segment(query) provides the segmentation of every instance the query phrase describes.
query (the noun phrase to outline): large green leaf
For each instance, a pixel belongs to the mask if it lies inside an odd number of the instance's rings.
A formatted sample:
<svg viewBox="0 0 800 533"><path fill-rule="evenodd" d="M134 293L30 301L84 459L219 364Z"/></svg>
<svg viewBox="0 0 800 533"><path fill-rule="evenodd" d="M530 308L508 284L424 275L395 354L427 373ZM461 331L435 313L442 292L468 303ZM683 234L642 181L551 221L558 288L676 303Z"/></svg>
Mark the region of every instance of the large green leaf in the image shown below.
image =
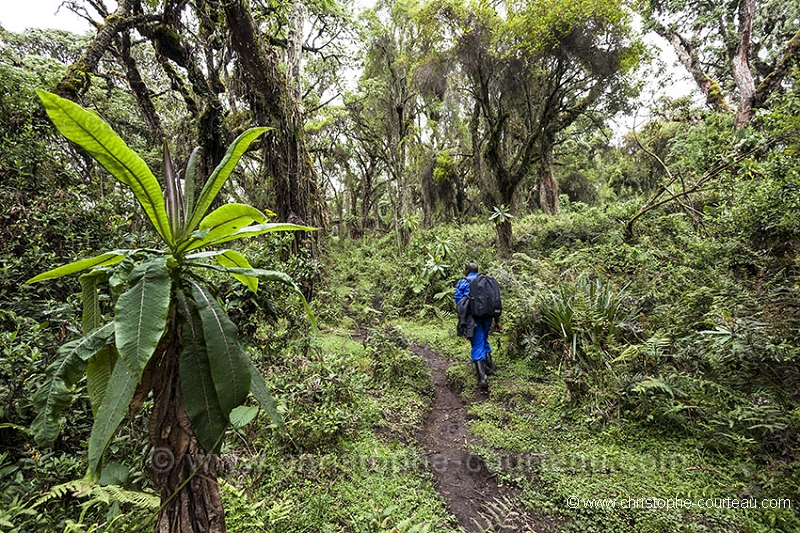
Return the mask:
<svg viewBox="0 0 800 533"><path fill-rule="evenodd" d="M222 272L226 272L234 276L244 276L257 279L263 281L277 281L291 288L300 299L309 320L313 329L316 329L316 318L303 293L290 276L283 272L252 268L239 268L219 266L207 263L193 263L193 266L203 267ZM218 251L211 251L191 255L192 258L209 257L217 257L222 254Z"/></svg>
<svg viewBox="0 0 800 533"><path fill-rule="evenodd" d="M116 178L121 182L130 187L157 231L168 245L173 243L172 234L167 216L163 194L157 180L143 159L126 145L107 123L96 114L86 110L75 103L51 93L39 90L37 92L48 114L56 127L66 138L82 147Z"/></svg>
<svg viewBox="0 0 800 533"><path fill-rule="evenodd" d="M131 251L127 250L114 250L116 251L107 252L98 256L82 259L56 268L40 274L27 281L26 284L30 284L56 278L94 268L114 265L124 260Z"/></svg>
<svg viewBox="0 0 800 533"><path fill-rule="evenodd" d="M98 408L102 404L113 370L118 358L118 354L113 344L108 344L104 346L92 357L88 361L86 369L86 381L87 389L93 414L96 416Z"/></svg>
<svg viewBox="0 0 800 533"><path fill-rule="evenodd" d="M98 292L98 286L100 282L108 280L110 276L109 272L99 271L96 271L83 275L79 278L82 290L81 298L83 310L82 313L82 331L85 334L102 325L102 314L100 308Z"/></svg>
<svg viewBox="0 0 800 533"><path fill-rule="evenodd" d="M266 220L266 215L257 209L249 205L232 203L224 205L211 212L201 220L197 231L193 233L186 243L180 246L180 250L185 251L196 249L215 242L236 232L254 222L260 224Z"/></svg>
<svg viewBox="0 0 800 533"><path fill-rule="evenodd" d="M33 396L33 404L38 413L31 426L37 445L44 447L51 447L60 432L60 413L73 402L73 387L83 376L89 359L110 342L114 331L113 324L111 323L94 330L82 338L66 343L58 350L56 359L46 370L46 380Z"/></svg>
<svg viewBox="0 0 800 533"><path fill-rule="evenodd" d="M251 377L247 364L248 357L244 352L238 340L238 330L219 304L209 292L199 284L192 282L192 293L200 316L207 354L216 392L223 412L227 418L232 409L242 404L246 399L250 389Z"/></svg>
<svg viewBox="0 0 800 533"><path fill-rule="evenodd" d="M222 160L209 177L199 197L191 218L186 227L189 232L193 231L198 225L201 220L242 156L249 147L251 143L271 128L261 127L247 130L234 140Z"/></svg>
<svg viewBox="0 0 800 533"><path fill-rule="evenodd" d="M179 366L181 389L186 413L192 424L192 428L200 443L207 452L214 452L227 426L226 415L222 412L212 376L210 365L203 336L202 324L192 301L186 298L182 291L178 291L178 298L183 317L182 338L182 350L179 356Z"/></svg>
<svg viewBox="0 0 800 533"><path fill-rule="evenodd" d="M60 413L72 404L74 397L72 387L68 386L62 378L49 377L47 382L37 390L32 399L35 408L38 412L31 425L31 431L37 444L41 448L47 448L52 447L61 430ZM83 368L86 364L76 359L71 359L62 363Z"/></svg>
<svg viewBox="0 0 800 533"><path fill-rule="evenodd" d="M215 245L243 238L247 238L269 233L280 231L316 231L318 228L286 223L267 223L263 224L257 224L244 227L237 231L227 236L223 236L212 242L205 238L203 246Z"/></svg>
<svg viewBox="0 0 800 533"><path fill-rule="evenodd" d="M251 377L251 393L259 403L273 422L284 431L288 431L281 415L277 409L275 400L271 394L267 385L261 373L250 358L247 356L247 362Z"/></svg>
<svg viewBox="0 0 800 533"><path fill-rule="evenodd" d="M121 358L138 379L152 356L166 328L170 299L171 281L165 257L157 257L136 267L131 273L130 279L131 287L117 299L115 310L115 328L117 349Z"/></svg>
<svg viewBox="0 0 800 533"><path fill-rule="evenodd" d="M255 268L239 267L222 267L217 269L232 274L242 275L251 277L265 281L279 282L289 287L301 296L302 294L299 289L299 288L290 276L283 272Z"/></svg>
<svg viewBox="0 0 800 533"><path fill-rule="evenodd" d="M139 380L138 376L127 367L123 359L119 359L115 365L111 374L102 403L99 405L89 439L88 450L89 472L95 478L100 475L102 459L106 449L125 415L132 399Z"/></svg>
<svg viewBox="0 0 800 533"><path fill-rule="evenodd" d="M178 174L174 166L168 147L166 140L163 140L163 147L164 196L166 211L172 235L176 239L182 234L183 230L182 223L185 219L184 216L183 195Z"/></svg>
<svg viewBox="0 0 800 533"><path fill-rule="evenodd" d="M196 147L192 152L189 159L184 176L184 221L189 221L194 208L195 194L195 185L197 182L197 170L200 151L200 147Z"/></svg>
<svg viewBox="0 0 800 533"><path fill-rule="evenodd" d="M220 266L219 268L207 263L191 263L193 266L204 267L224 272L228 272L228 268L235 268L252 269L252 267L247 259L240 253L234 250L228 249L222 250L214 250L196 253L186 256L186 260L192 260L214 258ZM231 273L232 277L240 281L253 292L256 293L258 288L258 279L254 277L243 274L235 273Z"/></svg>
<svg viewBox="0 0 800 533"><path fill-rule="evenodd" d="M253 269L246 257L234 250L226 250L224 253L216 257L217 262L222 266L228 268L238 268ZM258 278L242 274L231 273L233 277L242 283L254 293L257 293L258 285Z"/></svg>

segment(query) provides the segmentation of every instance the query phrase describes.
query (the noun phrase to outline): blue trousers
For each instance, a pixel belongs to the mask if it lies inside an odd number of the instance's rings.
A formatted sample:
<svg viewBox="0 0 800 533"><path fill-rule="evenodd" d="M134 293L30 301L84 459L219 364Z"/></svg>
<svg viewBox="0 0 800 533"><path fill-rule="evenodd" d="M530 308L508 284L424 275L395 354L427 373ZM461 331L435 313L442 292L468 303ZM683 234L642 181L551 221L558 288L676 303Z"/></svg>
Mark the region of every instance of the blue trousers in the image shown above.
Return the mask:
<svg viewBox="0 0 800 533"><path fill-rule="evenodd" d="M472 348L471 349L471 357L472 361L485 360L488 354L491 354L491 348L488 339L489 334L492 323L492 318L481 319L475 318L475 328L473 337L470 339Z"/></svg>

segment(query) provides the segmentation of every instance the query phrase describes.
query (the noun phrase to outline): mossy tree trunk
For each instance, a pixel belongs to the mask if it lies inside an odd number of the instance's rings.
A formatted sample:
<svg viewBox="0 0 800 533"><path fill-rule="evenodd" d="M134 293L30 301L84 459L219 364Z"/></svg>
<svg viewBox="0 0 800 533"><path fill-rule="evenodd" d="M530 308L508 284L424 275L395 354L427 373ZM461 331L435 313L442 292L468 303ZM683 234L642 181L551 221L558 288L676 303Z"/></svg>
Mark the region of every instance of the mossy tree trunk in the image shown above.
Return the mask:
<svg viewBox="0 0 800 533"><path fill-rule="evenodd" d="M546 134L542 136L541 149L541 156L539 160L538 180L539 200L540 207L545 214L559 214L559 208L558 200L559 194L559 187L553 172L553 153L555 141L554 135Z"/></svg>
<svg viewBox="0 0 800 533"><path fill-rule="evenodd" d="M322 214L318 196L319 192L315 174L303 138L303 126L299 111L292 97L286 77L279 71L279 59L275 50L265 46L248 6L244 0L232 0L225 3L224 8L225 17L231 32L232 45L238 56L241 68L246 80L247 93L242 96L249 101L255 120L259 123L273 126L274 130L265 135L263 140L265 144L263 172L266 179L275 188L275 208L280 220L316 226L323 226ZM297 233L295 239L308 239L313 246L313 240L317 238L313 233L303 234Z"/></svg>
<svg viewBox="0 0 800 533"><path fill-rule="evenodd" d="M507 258L511 256L512 251L512 225L510 220L505 220L495 225L498 238L498 253L500 257Z"/></svg>
<svg viewBox="0 0 800 533"><path fill-rule="evenodd" d="M493 199L499 208L506 210L512 210L515 194L526 175L526 170L533 160L534 154L533 147L536 137L529 138L526 147L515 159L517 164L511 169L504 150L504 144L507 134L509 115L504 114L487 123L491 130L484 153L485 159L494 181L493 185L496 192ZM509 219L496 224L498 240L498 252L501 257L508 257L512 250L512 226Z"/></svg>

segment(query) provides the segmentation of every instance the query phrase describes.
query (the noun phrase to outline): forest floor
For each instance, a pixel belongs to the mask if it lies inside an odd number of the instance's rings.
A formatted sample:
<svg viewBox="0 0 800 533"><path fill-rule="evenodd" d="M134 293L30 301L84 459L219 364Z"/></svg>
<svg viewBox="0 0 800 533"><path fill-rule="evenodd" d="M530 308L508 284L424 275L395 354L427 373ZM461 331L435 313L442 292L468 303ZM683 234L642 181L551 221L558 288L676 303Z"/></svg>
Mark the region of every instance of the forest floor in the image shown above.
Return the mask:
<svg viewBox="0 0 800 533"><path fill-rule="evenodd" d="M467 451L478 442L469 427L470 417L460 396L450 388L446 374L447 368L453 363L428 345L415 343L410 350L425 360L431 372L435 398L416 439L427 452L426 456L435 475L437 489L461 527L470 532L483 532L499 526L504 530L524 532L551 532L556 530L551 521L531 516L517 504L518 498L515 490L498 482L497 476L488 469L482 457ZM481 393L477 400L487 397L487 393Z"/></svg>

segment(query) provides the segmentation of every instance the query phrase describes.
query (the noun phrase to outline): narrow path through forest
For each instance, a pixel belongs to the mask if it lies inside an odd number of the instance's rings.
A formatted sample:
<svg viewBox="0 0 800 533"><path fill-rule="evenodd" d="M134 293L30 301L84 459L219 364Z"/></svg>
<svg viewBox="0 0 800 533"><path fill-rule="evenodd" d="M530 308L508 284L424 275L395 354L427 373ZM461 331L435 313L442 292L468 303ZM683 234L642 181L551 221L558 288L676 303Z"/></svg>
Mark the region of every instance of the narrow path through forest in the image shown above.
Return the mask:
<svg viewBox="0 0 800 533"><path fill-rule="evenodd" d="M417 437L420 444L427 452L426 456L436 477L436 487L460 525L470 532L501 531L534 532L554 532L552 525L545 520L532 517L519 508L514 490L510 487L500 485L496 475L489 470L481 457L470 452L467 448L478 440L470 431L468 422L469 416L459 395L452 391L447 381L446 371L451 362L427 345L414 343L411 351L425 359L431 372L434 389L433 404Z"/></svg>

